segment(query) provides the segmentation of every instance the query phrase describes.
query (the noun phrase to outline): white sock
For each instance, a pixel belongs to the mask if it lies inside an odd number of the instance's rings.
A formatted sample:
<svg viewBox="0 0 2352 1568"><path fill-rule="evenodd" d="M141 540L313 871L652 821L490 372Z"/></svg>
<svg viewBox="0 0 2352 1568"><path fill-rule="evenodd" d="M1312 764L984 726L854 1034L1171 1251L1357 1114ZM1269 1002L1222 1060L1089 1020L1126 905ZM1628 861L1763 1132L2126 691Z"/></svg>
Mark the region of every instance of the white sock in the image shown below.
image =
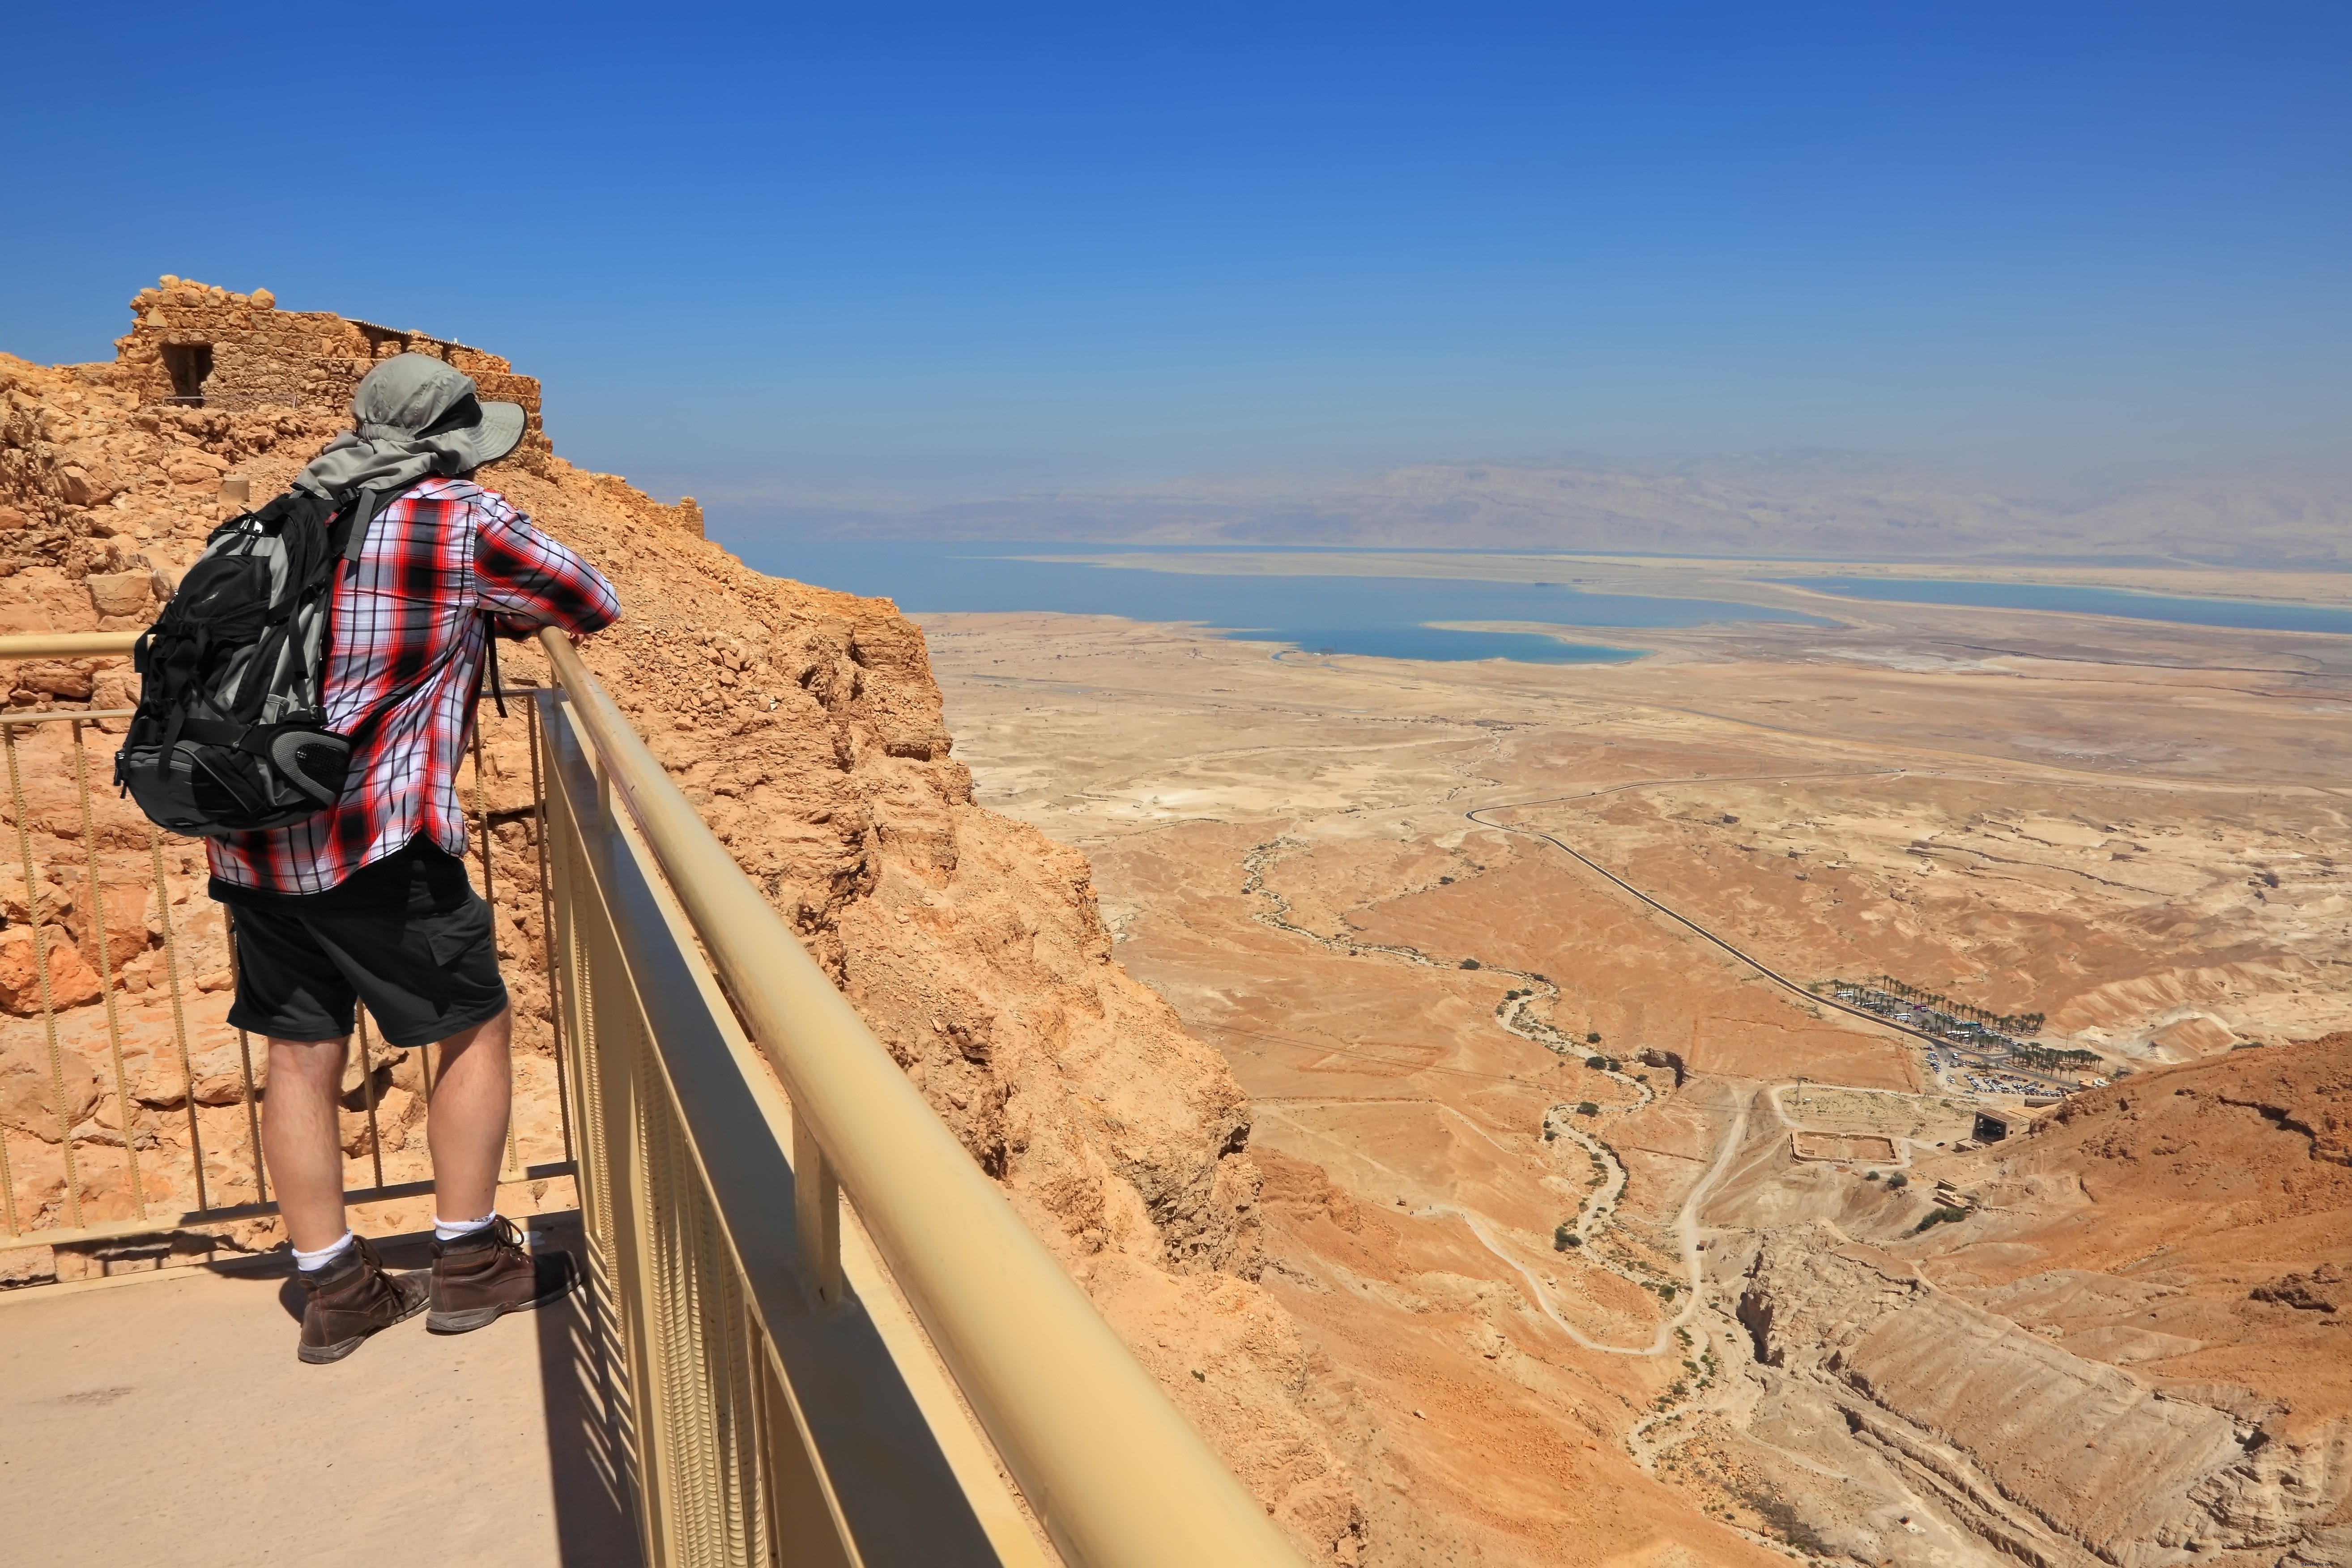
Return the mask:
<svg viewBox="0 0 2352 1568"><path fill-rule="evenodd" d="M348 1228L341 1237L325 1248L308 1252L299 1249L292 1249L292 1255L300 1272L313 1272L324 1268L340 1257L355 1243L353 1235Z"/></svg>
<svg viewBox="0 0 2352 1568"><path fill-rule="evenodd" d="M435 1222L436 1240L447 1242L478 1233L491 1225L499 1217L494 1210L489 1214L478 1219L449 1221L436 1215Z"/></svg>

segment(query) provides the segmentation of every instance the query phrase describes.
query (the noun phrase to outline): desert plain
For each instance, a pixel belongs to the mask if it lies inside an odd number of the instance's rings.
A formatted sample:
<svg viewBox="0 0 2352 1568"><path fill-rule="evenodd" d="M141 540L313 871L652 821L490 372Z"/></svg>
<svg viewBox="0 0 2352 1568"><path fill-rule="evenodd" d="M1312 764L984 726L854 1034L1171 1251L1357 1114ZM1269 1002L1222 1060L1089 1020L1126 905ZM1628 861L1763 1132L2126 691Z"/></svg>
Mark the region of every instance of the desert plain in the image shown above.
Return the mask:
<svg viewBox="0 0 2352 1568"><path fill-rule="evenodd" d="M1643 652L1620 664L1438 663L1334 657L1181 626L1073 616L922 615L950 728L982 802L1087 854L1118 959L1223 1055L1250 1100L1270 1291L1297 1320L1307 1352L1307 1400L1366 1508L1365 1561L1402 1563L1761 1561L2319 1563L2347 1562L2352 1363L2337 1282L2351 1259L2351 918L2344 850L2352 637L2190 627L2077 615L1856 602L1758 581L1785 567L1626 560L1582 567L1610 592L1731 596L1801 608L1826 622L1560 632ZM2030 1105L1932 1066L1925 1041L1823 1005L1814 985L1884 974L1997 1012L2046 1015L2037 1045L2096 1053L2063 1106ZM1303 570L1272 555L1171 562L1184 570ZM2144 571L2131 586L2211 595L2211 576ZM2228 591L2309 600L2288 581L2249 577ZM1978 1112L2004 1116L2011 1135L1980 1142ZM1385 556L1360 570L1464 569Z"/></svg>

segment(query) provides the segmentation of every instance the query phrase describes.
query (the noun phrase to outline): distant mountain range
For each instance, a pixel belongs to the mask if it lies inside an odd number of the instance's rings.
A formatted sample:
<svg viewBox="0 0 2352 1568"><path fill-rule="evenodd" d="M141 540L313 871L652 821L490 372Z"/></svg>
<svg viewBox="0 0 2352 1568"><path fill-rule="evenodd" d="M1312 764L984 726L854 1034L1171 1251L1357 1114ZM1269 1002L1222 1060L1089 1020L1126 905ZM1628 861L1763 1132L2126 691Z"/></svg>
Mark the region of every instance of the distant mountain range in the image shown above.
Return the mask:
<svg viewBox="0 0 2352 1568"><path fill-rule="evenodd" d="M1832 560L2018 560L2352 569L2352 484L2340 478L2242 474L2178 479L2061 499L1971 489L1949 474L1830 454L1715 459L1656 468L1445 464L1400 468L1369 479L1313 483L1201 480L1133 489L1040 493L900 510L740 504L712 509L743 522L807 534L1168 543L1483 548Z"/></svg>

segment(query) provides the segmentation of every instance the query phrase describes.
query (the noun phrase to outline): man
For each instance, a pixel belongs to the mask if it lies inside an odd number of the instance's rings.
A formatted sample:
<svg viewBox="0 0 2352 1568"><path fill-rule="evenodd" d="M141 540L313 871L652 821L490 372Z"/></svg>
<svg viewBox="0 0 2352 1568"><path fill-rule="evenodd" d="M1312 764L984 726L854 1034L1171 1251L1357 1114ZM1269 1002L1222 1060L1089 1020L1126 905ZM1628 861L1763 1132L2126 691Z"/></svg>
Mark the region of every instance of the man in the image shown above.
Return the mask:
<svg viewBox="0 0 2352 1568"><path fill-rule="evenodd" d="M613 623L620 610L613 587L591 566L467 476L512 451L524 427L520 405L478 400L471 379L425 354L403 354L376 366L353 394L354 431L336 437L294 483L320 495L400 490L372 519L357 560L340 571L331 606L325 700L330 727L354 737L348 782L336 805L286 827L208 839L212 896L230 908L239 968L230 1023L268 1038L262 1146L307 1298L298 1352L305 1363L341 1360L373 1333L429 1307L428 1330L460 1333L565 1295L578 1280L568 1252L534 1258L493 1204L509 1119L510 1013L498 963L491 911L470 884L456 776L469 739L489 632L518 637L552 626L579 639ZM430 1276L394 1276L346 1226L337 1108L358 1000L391 1046L441 1046L426 1126L435 1179L436 1236Z"/></svg>

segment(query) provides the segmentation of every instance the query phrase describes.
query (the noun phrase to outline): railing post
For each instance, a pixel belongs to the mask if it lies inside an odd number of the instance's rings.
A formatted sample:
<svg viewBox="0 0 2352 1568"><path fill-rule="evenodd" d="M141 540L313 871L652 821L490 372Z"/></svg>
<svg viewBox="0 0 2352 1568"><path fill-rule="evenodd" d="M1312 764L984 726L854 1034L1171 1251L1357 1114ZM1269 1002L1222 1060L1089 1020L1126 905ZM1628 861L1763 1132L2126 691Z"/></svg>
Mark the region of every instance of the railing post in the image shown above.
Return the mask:
<svg viewBox="0 0 2352 1568"><path fill-rule="evenodd" d="M132 1204L137 1216L144 1220L147 1210L137 1151L136 1106L131 1095L123 1062L122 1034L116 1000L114 973L106 924L103 884L100 876L99 846L90 797L84 723L76 720L71 725L76 791L79 801L90 924L98 952L100 984L105 1009L117 1100L117 1110Z"/></svg>
<svg viewBox="0 0 2352 1568"><path fill-rule="evenodd" d="M603 1130L595 1116L594 1067L583 999L584 959L573 910L580 878L574 858L579 849L576 803L560 787L556 748L559 697L534 703L541 719L535 736L535 767L539 775L549 976L559 1051L568 1050L570 1072L562 1079L576 1193L591 1238L608 1251L611 1244Z"/></svg>
<svg viewBox="0 0 2352 1568"><path fill-rule="evenodd" d="M820 1299L828 1305L839 1301L842 1292L839 1187L834 1167L824 1152L807 1120L795 1109L793 1118L793 1161L798 1239L803 1263L811 1275Z"/></svg>
<svg viewBox="0 0 2352 1568"><path fill-rule="evenodd" d="M625 1042L605 1028L614 1010L599 996L596 973L610 931L583 860L589 825L581 820L578 799L561 786L560 739L571 735L559 704L551 701L539 732L548 821L554 925L549 935L560 958L562 983L555 1004L562 1009L573 1069L569 1081L575 1133L574 1180L589 1247L592 1279L619 1343L599 1333L597 1353L616 1360L626 1394L629 1436L620 1447L630 1461L640 1551L648 1568L663 1568L677 1560L663 1510L652 1364L645 1341L646 1308L638 1294L646 1279L634 1193L637 1155Z"/></svg>
<svg viewBox="0 0 2352 1568"><path fill-rule="evenodd" d="M82 1183L73 1148L73 1118L68 1099L61 1046L54 1010L47 933L50 918L43 881L37 873L21 779L16 732L13 726L0 729L0 742L5 742L25 890L25 901L37 981L40 1010L47 1038L55 1111L58 1117L67 1211L75 1228L82 1225Z"/></svg>
<svg viewBox="0 0 2352 1568"><path fill-rule="evenodd" d="M635 1023L614 986L599 988L591 997L591 1034L598 1052L607 1152L611 1157L616 1301L630 1361L631 1420L637 1439L640 1527L648 1568L667 1568L694 1561L670 1495L677 1481L678 1436L671 1417L676 1377L664 1308L666 1292L675 1282L669 1267L674 1241L662 1236L642 1094L644 1041L637 1039ZM594 921L589 950L590 965L621 975L621 958L606 910L588 911Z"/></svg>
<svg viewBox="0 0 2352 1568"><path fill-rule="evenodd" d="M542 748L544 693L532 690L526 700L527 744L530 761L533 815L532 833L537 861L541 914L541 966L549 990L549 1008L562 1156L566 1163L575 1162L572 1102L569 1080L575 1071L567 1065L566 1020L556 926L549 815L545 793L548 772ZM575 1192L579 1184L575 1164Z"/></svg>

